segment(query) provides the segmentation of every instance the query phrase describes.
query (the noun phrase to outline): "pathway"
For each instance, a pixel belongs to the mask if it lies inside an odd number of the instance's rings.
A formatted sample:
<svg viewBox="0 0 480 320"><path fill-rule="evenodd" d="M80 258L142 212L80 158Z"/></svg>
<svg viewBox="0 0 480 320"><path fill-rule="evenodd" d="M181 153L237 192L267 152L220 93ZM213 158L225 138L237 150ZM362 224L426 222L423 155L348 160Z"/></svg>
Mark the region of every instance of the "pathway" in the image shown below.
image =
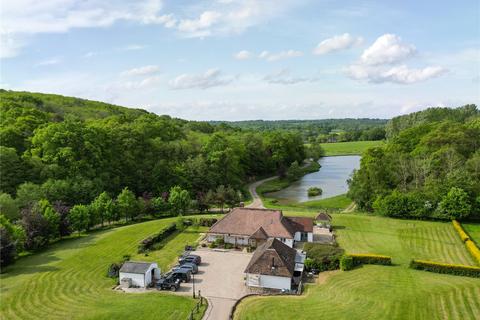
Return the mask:
<svg viewBox="0 0 480 320"><path fill-rule="evenodd" d="M246 206L246 207L253 208L265 208L261 199L256 190L258 186L259 186L265 182L272 180L278 177L279 176L274 176L261 180L257 181L249 185L249 191L253 199L252 203Z"/></svg>

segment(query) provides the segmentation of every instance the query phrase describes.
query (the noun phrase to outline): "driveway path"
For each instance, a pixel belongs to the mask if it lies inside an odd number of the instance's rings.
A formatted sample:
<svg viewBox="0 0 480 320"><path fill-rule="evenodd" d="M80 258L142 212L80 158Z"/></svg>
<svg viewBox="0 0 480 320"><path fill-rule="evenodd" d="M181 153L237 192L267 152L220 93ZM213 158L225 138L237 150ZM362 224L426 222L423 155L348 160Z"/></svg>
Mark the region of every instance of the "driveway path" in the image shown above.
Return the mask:
<svg viewBox="0 0 480 320"><path fill-rule="evenodd" d="M268 178L254 182L255 183L250 184L249 189L250 194L251 194L253 199L252 203L246 206L246 207L253 208L265 208L261 199L256 190L257 187L265 182L272 180L278 177L279 176L273 176Z"/></svg>

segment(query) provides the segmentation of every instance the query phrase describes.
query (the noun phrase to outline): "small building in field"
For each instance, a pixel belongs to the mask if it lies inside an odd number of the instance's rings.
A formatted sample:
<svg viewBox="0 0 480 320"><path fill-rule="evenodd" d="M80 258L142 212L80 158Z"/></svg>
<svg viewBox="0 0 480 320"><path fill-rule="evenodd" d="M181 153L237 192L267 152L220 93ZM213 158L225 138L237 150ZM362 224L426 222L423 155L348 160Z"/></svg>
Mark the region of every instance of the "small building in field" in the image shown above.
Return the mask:
<svg viewBox="0 0 480 320"><path fill-rule="evenodd" d="M321 212L316 216L315 220L318 222L323 223L330 223L332 219L332 218L328 213L324 212Z"/></svg>
<svg viewBox="0 0 480 320"><path fill-rule="evenodd" d="M157 263L148 262L144 262L126 261L122 266L119 271L119 281L122 286L127 287L137 287L144 288L149 287L151 283L160 278L161 273Z"/></svg>
<svg viewBox="0 0 480 320"><path fill-rule="evenodd" d="M274 238L270 238L260 246L256 250L253 256L245 270L246 276L246 286L280 290L291 290L293 285L298 284L298 281L301 277L303 270L303 263L305 258L304 254L294 249Z"/></svg>
<svg viewBox="0 0 480 320"><path fill-rule="evenodd" d="M237 246L249 246L258 247L268 239L275 238L279 240L290 247L293 247L295 241L313 242L313 222L312 218L304 217L285 217L280 210L249 208L235 208L213 225L208 232L207 241L212 242L218 239L222 239L225 243L229 243Z"/></svg>

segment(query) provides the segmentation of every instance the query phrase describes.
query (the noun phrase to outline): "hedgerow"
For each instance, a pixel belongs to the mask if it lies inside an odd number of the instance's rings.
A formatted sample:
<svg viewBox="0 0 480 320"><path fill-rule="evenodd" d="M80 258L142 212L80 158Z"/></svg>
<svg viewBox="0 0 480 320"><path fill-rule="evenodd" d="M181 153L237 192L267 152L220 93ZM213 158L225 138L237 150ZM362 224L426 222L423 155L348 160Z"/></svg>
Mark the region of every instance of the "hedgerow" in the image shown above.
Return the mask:
<svg viewBox="0 0 480 320"><path fill-rule="evenodd" d="M464 276L475 277L480 278L480 267L461 265L441 263L431 261L419 260L413 259L410 264L410 268L418 270L421 270L438 273Z"/></svg>
<svg viewBox="0 0 480 320"><path fill-rule="evenodd" d="M457 220L453 220L452 222L453 226L459 235L462 241L465 242L470 239L469 237L463 229L461 225Z"/></svg>
<svg viewBox="0 0 480 320"><path fill-rule="evenodd" d="M162 230L157 234L146 238L141 241L138 248L138 253L144 253L149 250L157 243L163 240L172 234L176 231L177 231L177 227L176 223L172 223L171 225L166 228Z"/></svg>
<svg viewBox="0 0 480 320"><path fill-rule="evenodd" d="M465 246L466 244L467 249L479 265L480 263L480 250L473 241L469 239L470 240L465 241Z"/></svg>
<svg viewBox="0 0 480 320"><path fill-rule="evenodd" d="M364 264L390 265L392 264L392 260L390 256L381 255L373 254L347 254L349 255L344 255L340 261L340 266L342 270L350 270L356 266Z"/></svg>

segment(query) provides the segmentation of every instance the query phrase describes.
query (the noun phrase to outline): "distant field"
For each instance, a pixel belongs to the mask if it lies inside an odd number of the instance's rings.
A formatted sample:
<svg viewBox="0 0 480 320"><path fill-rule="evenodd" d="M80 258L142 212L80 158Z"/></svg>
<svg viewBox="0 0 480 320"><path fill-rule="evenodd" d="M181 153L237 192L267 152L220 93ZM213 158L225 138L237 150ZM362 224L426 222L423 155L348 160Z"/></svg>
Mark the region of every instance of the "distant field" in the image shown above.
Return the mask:
<svg viewBox="0 0 480 320"><path fill-rule="evenodd" d="M365 150L369 148L383 145L386 142L382 141L354 141L350 142L326 143L320 144L325 151L325 155L328 156L351 155L361 155Z"/></svg>
<svg viewBox="0 0 480 320"><path fill-rule="evenodd" d="M192 298L157 292L141 294L126 294L112 291L115 281L105 276L109 265L120 260L125 253L135 256L139 242L146 237L157 232L176 220L170 218L132 225L94 233L80 238L65 240L53 245L45 251L23 258L4 270L0 277L1 299L0 307L1 319L150 319L186 319L195 302ZM173 236L163 249L152 253L150 257L136 256L140 260L157 260L163 268L174 262L186 243L191 243L197 239L199 230L189 229L188 233Z"/></svg>
<svg viewBox="0 0 480 320"><path fill-rule="evenodd" d="M398 220L359 214L334 214L334 220L340 245L350 252L375 253L392 255L395 266L380 266L368 265L346 272L338 271L321 275L322 283L307 285L305 295L298 297L256 297L248 298L240 304L234 319L250 320L271 319L346 319L443 319L472 320L477 319L480 312L480 279L431 273L408 269L408 263L411 258L417 258L474 265L474 263L453 229L450 223Z"/></svg>
<svg viewBox="0 0 480 320"><path fill-rule="evenodd" d="M480 246L480 224L466 223L462 223L462 225L465 230L470 236L477 245Z"/></svg>

